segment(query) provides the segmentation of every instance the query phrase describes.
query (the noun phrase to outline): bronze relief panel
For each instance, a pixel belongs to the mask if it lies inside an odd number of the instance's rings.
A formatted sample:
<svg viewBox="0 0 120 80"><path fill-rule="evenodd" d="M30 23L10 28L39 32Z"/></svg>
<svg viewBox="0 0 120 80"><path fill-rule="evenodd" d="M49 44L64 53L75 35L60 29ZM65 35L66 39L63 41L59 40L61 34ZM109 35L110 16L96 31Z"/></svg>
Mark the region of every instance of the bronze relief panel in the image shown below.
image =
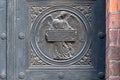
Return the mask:
<svg viewBox="0 0 120 80"><path fill-rule="evenodd" d="M30 65L46 65L50 64L57 65L65 65L69 64L78 65L92 65L90 55L91 55L90 48L91 39L89 38L88 34L90 34L91 18L92 18L91 11L91 4L88 5L83 5L70 7L68 6L56 6L49 8L50 7L31 6L30 5L31 19L31 41L31 47L32 47L30 61ZM34 58L33 56L34 54ZM86 51L87 50L89 51Z"/></svg>

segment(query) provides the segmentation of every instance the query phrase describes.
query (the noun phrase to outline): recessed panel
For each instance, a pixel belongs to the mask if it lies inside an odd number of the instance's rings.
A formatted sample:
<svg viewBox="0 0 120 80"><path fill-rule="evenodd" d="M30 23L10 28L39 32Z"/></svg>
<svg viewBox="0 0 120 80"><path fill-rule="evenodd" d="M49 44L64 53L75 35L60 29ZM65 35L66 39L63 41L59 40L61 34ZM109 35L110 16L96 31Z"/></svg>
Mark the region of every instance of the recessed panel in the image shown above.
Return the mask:
<svg viewBox="0 0 120 80"><path fill-rule="evenodd" d="M40 14L39 15L34 22L31 31L31 39L32 39L31 43L34 50L39 57L40 58L46 62L51 64L58 65L64 65L71 64L82 58L82 56L86 54L86 51L89 47L91 40L89 36L88 36L90 33L91 32L90 25L86 17L78 10L74 8L67 6L55 6L50 8L49 8L44 11Z"/></svg>

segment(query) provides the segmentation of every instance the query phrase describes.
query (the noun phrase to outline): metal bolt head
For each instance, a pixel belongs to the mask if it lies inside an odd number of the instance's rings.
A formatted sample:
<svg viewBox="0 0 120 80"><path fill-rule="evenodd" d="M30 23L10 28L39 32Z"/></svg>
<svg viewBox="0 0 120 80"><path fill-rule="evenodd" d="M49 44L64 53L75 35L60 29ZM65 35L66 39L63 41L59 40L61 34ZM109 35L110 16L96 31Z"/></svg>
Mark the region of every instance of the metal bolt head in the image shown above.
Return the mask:
<svg viewBox="0 0 120 80"><path fill-rule="evenodd" d="M6 39L6 33L2 33L0 36L1 39L4 40Z"/></svg>
<svg viewBox="0 0 120 80"><path fill-rule="evenodd" d="M64 73L63 72L59 72L58 75L58 76L59 79L63 79L64 77Z"/></svg>
<svg viewBox="0 0 120 80"><path fill-rule="evenodd" d="M100 79L104 79L105 78L105 74L103 72L99 72L98 75L99 80Z"/></svg>
<svg viewBox="0 0 120 80"><path fill-rule="evenodd" d="M99 39L104 39L105 37L105 33L101 32L99 32L98 35Z"/></svg>
<svg viewBox="0 0 120 80"><path fill-rule="evenodd" d="M6 74L5 73L1 73L0 76L1 79L5 79L6 78Z"/></svg>
<svg viewBox="0 0 120 80"><path fill-rule="evenodd" d="M19 75L19 79L24 79L25 78L25 74L22 72L20 72Z"/></svg>
<svg viewBox="0 0 120 80"><path fill-rule="evenodd" d="M20 34L19 32L18 38L20 39L24 39L25 37L25 35L22 31Z"/></svg>

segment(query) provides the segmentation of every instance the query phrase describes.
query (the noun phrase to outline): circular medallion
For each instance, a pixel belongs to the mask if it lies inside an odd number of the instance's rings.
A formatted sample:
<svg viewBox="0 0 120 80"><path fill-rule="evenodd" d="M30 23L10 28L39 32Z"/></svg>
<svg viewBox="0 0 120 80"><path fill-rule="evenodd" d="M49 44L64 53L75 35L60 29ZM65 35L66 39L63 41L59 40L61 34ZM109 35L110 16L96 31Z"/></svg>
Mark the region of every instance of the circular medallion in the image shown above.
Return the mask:
<svg viewBox="0 0 120 80"><path fill-rule="evenodd" d="M50 64L59 65L64 65L71 64L75 62L81 58L86 52L89 47L91 39L90 39L89 35L91 34L90 27L89 23L83 14L76 9L72 8L73 7L63 6L54 6L56 7L52 7L48 9L47 9L40 14L36 19L31 29L31 42L32 46L36 53L41 59Z"/></svg>

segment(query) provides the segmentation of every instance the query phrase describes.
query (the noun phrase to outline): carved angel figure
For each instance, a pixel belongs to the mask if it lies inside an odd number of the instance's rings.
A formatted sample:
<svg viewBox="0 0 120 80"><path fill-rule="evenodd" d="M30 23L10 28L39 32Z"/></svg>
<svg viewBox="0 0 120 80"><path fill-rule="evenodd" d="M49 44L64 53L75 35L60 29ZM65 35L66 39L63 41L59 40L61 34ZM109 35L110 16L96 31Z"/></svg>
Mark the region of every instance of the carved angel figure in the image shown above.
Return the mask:
<svg viewBox="0 0 120 80"><path fill-rule="evenodd" d="M53 59L60 60L68 59L73 57L72 54L74 50L72 47L72 44L69 42L64 41L60 41L58 42L54 42L54 46L55 54L53 54ZM73 30L73 29L69 24L67 21L67 19L68 19L70 15L67 13L63 11L61 11L59 15L56 16L53 20L51 24L51 27L48 29L57 29L61 30L59 29L64 30Z"/></svg>

